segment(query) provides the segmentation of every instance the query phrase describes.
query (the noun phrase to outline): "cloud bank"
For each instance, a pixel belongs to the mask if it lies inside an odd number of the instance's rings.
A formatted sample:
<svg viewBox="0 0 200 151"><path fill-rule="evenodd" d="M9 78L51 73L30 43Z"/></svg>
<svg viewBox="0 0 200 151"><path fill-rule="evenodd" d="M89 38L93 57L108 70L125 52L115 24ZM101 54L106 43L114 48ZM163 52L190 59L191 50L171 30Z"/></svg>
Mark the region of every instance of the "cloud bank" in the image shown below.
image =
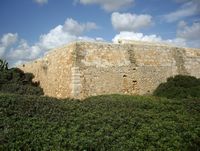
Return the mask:
<svg viewBox="0 0 200 151"><path fill-rule="evenodd" d="M160 36L155 34L146 35L138 31L143 28L151 26L153 21L152 20L152 16L148 14L141 14L139 15L127 13L123 13L114 12L111 16L111 21L114 29L116 29L119 33L115 35L113 39L111 40L115 43L116 43L120 42L118 41L123 39L126 40L130 40L152 42L157 42L175 45L180 47L194 47L199 48L200 46L200 23L194 23L190 26L184 21L180 21L177 28L177 33L175 38L171 39L164 39Z"/></svg>
<svg viewBox="0 0 200 151"><path fill-rule="evenodd" d="M180 38L168 39L164 39L160 36L154 34L148 35L146 35L142 33L132 32L122 31L118 34L112 39L113 43L119 43L121 39L122 40L132 40L136 41L151 42L161 43L174 45L177 46L185 47L187 46L186 41L185 39Z"/></svg>
<svg viewBox="0 0 200 151"><path fill-rule="evenodd" d="M177 33L175 38L171 39L163 39L161 36L153 34L149 35L146 35L142 33L136 32L122 31L113 38L112 40L114 43L118 43L120 39L121 41L122 39L126 40L130 40L152 42L157 42L169 44L181 47L185 47L200 48L200 23L193 23L191 26L187 25L187 23L183 21L181 21L178 26L177 29Z"/></svg>
<svg viewBox="0 0 200 151"><path fill-rule="evenodd" d="M111 17L111 21L114 28L115 29L118 31L138 31L140 29L150 26L152 23L152 16L147 14L140 14L140 15L128 13L121 13L115 12L113 13L112 13Z"/></svg>
<svg viewBox="0 0 200 151"><path fill-rule="evenodd" d="M189 17L195 15L200 14L200 1L198 0L177 0L177 2L184 2L186 3L182 4L178 10L171 12L168 14L164 15L164 19L168 22L172 22L177 21L186 17Z"/></svg>
<svg viewBox="0 0 200 151"><path fill-rule="evenodd" d="M120 33L115 36L112 40L114 43L118 43L120 39L121 41L121 39L128 40L141 41L156 42L160 42L162 41L161 37L160 37L156 35L144 35L143 33L129 32L125 31L121 31Z"/></svg>
<svg viewBox="0 0 200 151"><path fill-rule="evenodd" d="M17 33L13 34L14 33L8 33L4 35L1 37L0 46L0 58L4 58L5 59L9 62L11 66L15 66L22 63L36 59L44 55L48 50L76 40L97 41L95 40L100 41L104 39L100 38L94 39L86 36L82 36L82 34L91 30L97 29L99 27L94 23L92 22L80 23L75 20L71 18L67 18L64 24L63 25L59 25L52 29L46 34L41 35L39 39L35 44L31 45L29 45L27 41L19 37Z"/></svg>
<svg viewBox="0 0 200 151"><path fill-rule="evenodd" d="M195 22L190 26L185 22L184 21L180 21L179 24L177 31L177 37L180 38L184 39L186 41L187 45L187 46L192 47L200 48L200 22Z"/></svg>
<svg viewBox="0 0 200 151"><path fill-rule="evenodd" d="M84 33L98 28L96 24L92 22L83 23L79 23L75 20L71 18L68 18L63 25L59 25L49 31L49 33L41 35L40 38L38 45L42 48L46 50L47 49L51 49L57 47L61 45L66 44L72 41L85 39L87 40L92 38L86 37L85 37L80 36Z"/></svg>

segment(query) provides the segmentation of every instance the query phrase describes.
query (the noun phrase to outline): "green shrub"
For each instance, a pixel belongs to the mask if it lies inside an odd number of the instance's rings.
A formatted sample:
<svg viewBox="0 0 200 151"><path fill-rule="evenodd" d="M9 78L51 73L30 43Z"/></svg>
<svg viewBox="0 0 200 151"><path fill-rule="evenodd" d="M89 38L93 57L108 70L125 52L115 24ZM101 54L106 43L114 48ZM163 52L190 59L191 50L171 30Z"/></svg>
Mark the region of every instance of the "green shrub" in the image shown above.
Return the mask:
<svg viewBox="0 0 200 151"><path fill-rule="evenodd" d="M8 68L8 64L6 60L1 60L0 58L0 71L5 70L9 69Z"/></svg>
<svg viewBox="0 0 200 151"><path fill-rule="evenodd" d="M14 93L24 95L43 95L43 90L39 87L38 87L31 85L27 85L29 84L24 85L17 83L7 83L9 84L4 84L1 86L1 90L0 91L3 93Z"/></svg>
<svg viewBox="0 0 200 151"><path fill-rule="evenodd" d="M29 73L25 73L21 70L17 68L14 68L8 69L7 66L6 67L2 67L2 68L0 71L0 92L7 93L15 93L19 94L34 95L43 95L43 89L39 87L39 83L35 82L32 81L34 77L33 74Z"/></svg>
<svg viewBox="0 0 200 151"><path fill-rule="evenodd" d="M160 84L154 92L154 95L157 96L165 97L170 98L200 98L200 79L198 79L192 76L176 75L178 76L168 78L167 81L167 82Z"/></svg>
<svg viewBox="0 0 200 151"><path fill-rule="evenodd" d="M151 151L160 150L167 150L198 151L200 148L200 102L198 99L191 99L190 101L182 100L170 100L163 98L155 97L137 97L121 95L114 95L91 97L83 101L66 99L62 100L46 97L15 95L0 95L0 131L1 135L0 140L0 150L68 150L81 151L85 150L90 151L100 150L104 151L111 150L147 150Z"/></svg>

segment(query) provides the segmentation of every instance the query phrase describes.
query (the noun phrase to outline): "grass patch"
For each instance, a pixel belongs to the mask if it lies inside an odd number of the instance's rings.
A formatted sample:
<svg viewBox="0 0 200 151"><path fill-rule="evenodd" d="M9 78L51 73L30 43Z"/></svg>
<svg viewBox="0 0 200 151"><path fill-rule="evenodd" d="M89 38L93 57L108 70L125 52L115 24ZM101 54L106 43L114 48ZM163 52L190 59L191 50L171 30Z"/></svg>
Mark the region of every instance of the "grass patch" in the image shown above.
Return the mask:
<svg viewBox="0 0 200 151"><path fill-rule="evenodd" d="M112 95L92 97L88 98L83 101L66 99L62 100L46 97L14 95L8 94L0 94L0 142L0 150L194 150L200 150L200 99L171 100L157 97L145 97L121 95Z"/></svg>

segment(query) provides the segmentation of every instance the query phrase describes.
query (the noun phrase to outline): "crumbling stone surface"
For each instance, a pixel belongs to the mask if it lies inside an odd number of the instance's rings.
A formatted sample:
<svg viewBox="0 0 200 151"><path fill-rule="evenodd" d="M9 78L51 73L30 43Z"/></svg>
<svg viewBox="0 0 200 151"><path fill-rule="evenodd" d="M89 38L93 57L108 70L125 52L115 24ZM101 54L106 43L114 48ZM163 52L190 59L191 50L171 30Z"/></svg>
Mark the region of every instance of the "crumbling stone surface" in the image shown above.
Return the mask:
<svg viewBox="0 0 200 151"><path fill-rule="evenodd" d="M35 81L39 81L41 86L44 90L45 95L61 98L84 98L90 96L105 94L111 94L115 93L122 94L128 94L132 95L137 94L141 95L146 94L151 94L160 83L165 82L168 77L180 74L185 75L191 75L200 78L200 49L182 48L162 44L138 42L121 42L120 44L116 44L97 42L75 42L51 51L43 58L30 63L24 64L20 68L26 72L32 72L35 76Z"/></svg>

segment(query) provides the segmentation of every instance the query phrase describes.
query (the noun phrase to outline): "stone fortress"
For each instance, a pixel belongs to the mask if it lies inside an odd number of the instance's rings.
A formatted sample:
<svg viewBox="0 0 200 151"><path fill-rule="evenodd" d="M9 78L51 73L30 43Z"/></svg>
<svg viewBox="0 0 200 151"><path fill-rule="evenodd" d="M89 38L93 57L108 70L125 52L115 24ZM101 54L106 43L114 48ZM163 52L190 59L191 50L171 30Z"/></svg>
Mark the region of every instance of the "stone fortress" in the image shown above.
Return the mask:
<svg viewBox="0 0 200 151"><path fill-rule="evenodd" d="M43 88L45 95L60 98L77 98L81 99L90 96L105 94L128 94L133 95L137 94L141 95L146 94L151 94L157 87L160 83L165 82L168 77L174 76L179 74L184 75L191 75L200 78L200 49L184 48L155 43L128 41L123 40L118 44L100 42L74 42L65 46L52 50L43 58L30 63L24 64L20 68L26 72L34 73L35 81L39 81L42 88Z"/></svg>

